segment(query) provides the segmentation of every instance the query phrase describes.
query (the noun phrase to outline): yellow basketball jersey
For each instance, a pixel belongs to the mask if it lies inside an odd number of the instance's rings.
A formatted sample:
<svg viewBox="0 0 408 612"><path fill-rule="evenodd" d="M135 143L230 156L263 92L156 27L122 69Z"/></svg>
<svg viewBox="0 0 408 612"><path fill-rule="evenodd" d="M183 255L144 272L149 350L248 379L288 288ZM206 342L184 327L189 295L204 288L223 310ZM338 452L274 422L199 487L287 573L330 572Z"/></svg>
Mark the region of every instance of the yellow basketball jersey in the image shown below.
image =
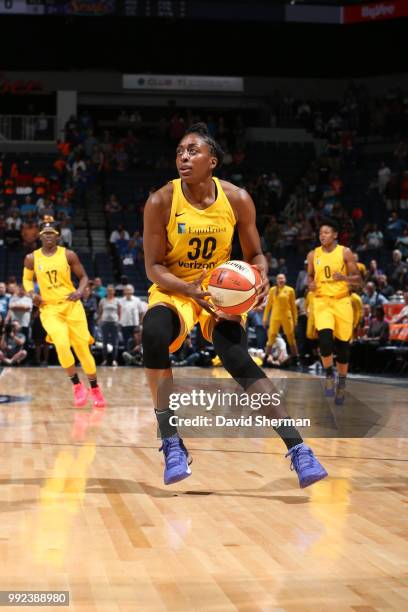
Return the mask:
<svg viewBox="0 0 408 612"><path fill-rule="evenodd" d="M264 313L264 319L267 320L270 310L272 310L271 316L274 320L292 316L293 318L297 318L296 314L297 312L295 300L295 292L292 287L285 285L281 288L275 286L270 289L267 302Z"/></svg>
<svg viewBox="0 0 408 612"><path fill-rule="evenodd" d="M66 257L66 248L58 246L55 254L48 256L44 255L41 248L34 251L34 271L39 286L41 297L46 304L54 304L65 301L68 295L76 290L71 279L71 270Z"/></svg>
<svg viewBox="0 0 408 612"><path fill-rule="evenodd" d="M314 252L314 265L316 288L316 297L332 297L341 298L349 295L349 287L347 281L337 281L333 280L333 274L336 272L347 275L347 271L343 253L344 247L338 244L332 252L325 252L322 247L317 247Z"/></svg>
<svg viewBox="0 0 408 612"><path fill-rule="evenodd" d="M181 179L173 180L173 194L170 218L167 227L167 249L164 264L172 274L188 282L198 277L203 270L208 271L208 275L219 265L229 260L231 252L233 234L236 221L233 210L224 192L218 179L213 178L217 191L216 201L204 210L199 210L189 203L182 192Z"/></svg>

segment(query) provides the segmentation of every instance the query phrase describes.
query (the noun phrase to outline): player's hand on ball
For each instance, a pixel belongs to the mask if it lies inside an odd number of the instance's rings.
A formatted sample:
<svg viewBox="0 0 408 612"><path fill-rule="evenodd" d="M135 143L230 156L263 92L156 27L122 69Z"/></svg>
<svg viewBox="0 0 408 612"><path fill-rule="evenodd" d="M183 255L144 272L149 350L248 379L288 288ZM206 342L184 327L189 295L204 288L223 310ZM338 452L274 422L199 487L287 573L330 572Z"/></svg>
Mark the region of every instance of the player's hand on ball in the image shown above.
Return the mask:
<svg viewBox="0 0 408 612"><path fill-rule="evenodd" d="M81 299L82 297L82 295L80 291L77 290L68 295L67 300L70 301L77 301Z"/></svg>
<svg viewBox="0 0 408 612"><path fill-rule="evenodd" d="M252 309L253 310L260 310L265 299L268 295L270 286L269 280L264 270L260 265L256 265L251 266L256 269L259 273L261 277L261 283L257 287L257 292L258 296L256 301Z"/></svg>
<svg viewBox="0 0 408 612"><path fill-rule="evenodd" d="M202 283L207 275L205 271L198 278L194 280L187 283L185 288L183 294L194 299L200 306L213 315L216 316L216 312L212 305L206 298L211 296L210 292L203 290Z"/></svg>

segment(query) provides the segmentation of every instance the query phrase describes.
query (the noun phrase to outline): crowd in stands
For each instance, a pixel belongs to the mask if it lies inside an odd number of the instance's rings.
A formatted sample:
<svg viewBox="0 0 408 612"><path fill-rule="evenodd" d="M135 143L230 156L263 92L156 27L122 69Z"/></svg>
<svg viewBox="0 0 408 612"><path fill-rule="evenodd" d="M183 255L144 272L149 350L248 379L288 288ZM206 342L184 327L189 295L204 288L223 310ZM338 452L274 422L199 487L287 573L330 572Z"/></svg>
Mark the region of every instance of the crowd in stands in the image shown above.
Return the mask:
<svg viewBox="0 0 408 612"><path fill-rule="evenodd" d="M287 98L270 102L279 118L292 117L326 140L326 150L311 161L292 184L273 167L261 172L249 171L244 118L236 113L226 116L177 111L150 122L137 110L120 112L109 129L97 123L86 111L66 122L64 142L58 142L58 151L51 169L39 171L24 157L3 157L0 166L0 242L10 250L17 249L29 252L38 246L37 222L45 214L51 214L62 223L62 245L71 247L75 208L87 207L86 197L91 186L96 186L104 196L103 206L107 222L107 241L112 255L124 266L143 266L142 210L148 195L162 183L134 184L131 200L124 200L105 188L107 178L114 174L130 181L133 170L144 168L174 177L174 146L190 124L203 119L226 152L220 177L241 185L253 196L262 243L269 265L269 277L272 285L279 273L285 274L296 287L300 322L307 314L304 306L306 273L301 264L309 250L316 245L320 220L327 216L335 217L340 228L339 243L350 247L367 266L359 264L363 274L361 295L364 306L364 333L357 338L368 337L369 324L382 317L379 308L386 310L383 324L392 326L387 335L381 334L382 345L397 345L406 341L406 317L396 322L390 304L401 305L408 290L408 148L405 138L407 100L398 92L389 92L382 101L373 102L362 87L351 85L341 105L316 105ZM138 324L126 325L120 321L125 282L105 290L100 279L95 279L84 297L90 329L95 334L102 363L141 363L139 333L145 301L141 302ZM364 193L350 199L350 177L364 166L364 155L358 144L359 138L368 134L364 111L369 107L383 127L383 135L401 139L390 156L378 165L378 172L371 176ZM36 308L31 305L30 310L3 307L2 322L3 337L11 324L26 338L19 353L14 345L15 361L27 360L26 350L36 348L31 358L38 363L49 358ZM200 334L193 333L174 360L175 364L206 364L212 348L203 344ZM255 351L263 351L265 335L256 312L250 316L251 342ZM10 278L6 289L0 289L0 303L13 302L21 291ZM306 363L314 354L300 326L298 334L302 360ZM163 142L163 155L144 150L144 146L152 134ZM278 338L275 365L289 361L282 338ZM128 211L136 221L131 227L117 221ZM137 330L129 334L128 326Z"/></svg>

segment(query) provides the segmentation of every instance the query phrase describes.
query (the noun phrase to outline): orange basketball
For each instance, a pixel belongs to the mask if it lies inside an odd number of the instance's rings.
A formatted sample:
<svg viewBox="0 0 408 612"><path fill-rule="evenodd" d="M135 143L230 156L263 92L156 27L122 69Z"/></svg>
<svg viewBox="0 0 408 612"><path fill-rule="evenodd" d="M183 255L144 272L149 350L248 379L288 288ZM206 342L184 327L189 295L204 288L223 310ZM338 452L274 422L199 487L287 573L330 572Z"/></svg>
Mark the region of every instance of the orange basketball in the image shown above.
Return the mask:
<svg viewBox="0 0 408 612"><path fill-rule="evenodd" d="M227 314L238 315L248 312L253 306L257 298L257 288L261 283L261 276L257 269L245 262L236 260L232 260L224 263L217 267L212 273L209 281L208 290L210 293L213 304L219 309Z"/></svg>

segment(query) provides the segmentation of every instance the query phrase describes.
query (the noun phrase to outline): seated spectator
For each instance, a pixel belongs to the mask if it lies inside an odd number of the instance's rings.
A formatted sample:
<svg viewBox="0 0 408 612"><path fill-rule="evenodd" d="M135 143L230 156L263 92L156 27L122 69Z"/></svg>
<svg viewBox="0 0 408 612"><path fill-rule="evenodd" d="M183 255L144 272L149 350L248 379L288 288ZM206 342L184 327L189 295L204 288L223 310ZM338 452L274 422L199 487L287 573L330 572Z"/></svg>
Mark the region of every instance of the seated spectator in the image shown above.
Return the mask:
<svg viewBox="0 0 408 612"><path fill-rule="evenodd" d="M91 335L94 336L96 320L98 311L98 303L95 295L92 295L91 289L88 285L83 291L82 302L85 312L87 320L89 330Z"/></svg>
<svg viewBox="0 0 408 612"><path fill-rule="evenodd" d="M22 241L24 250L30 252L36 249L38 241L39 236L39 232L38 227L33 220L29 220L28 222L24 223L21 232Z"/></svg>
<svg viewBox="0 0 408 612"><path fill-rule="evenodd" d="M123 259L128 252L129 246L129 239L126 238L126 234L128 237L128 234L124 229L119 232L119 236L117 240L116 240L114 244L115 244L116 251L121 259Z"/></svg>
<svg viewBox="0 0 408 612"><path fill-rule="evenodd" d="M33 213L37 212L37 208L30 195L27 195L24 200L24 202L21 207L20 211L23 216L27 216L27 213L33 212Z"/></svg>
<svg viewBox="0 0 408 612"><path fill-rule="evenodd" d="M278 265L277 274L283 274L286 276L288 273L288 269L287 267L285 258L279 258L278 261Z"/></svg>
<svg viewBox="0 0 408 612"><path fill-rule="evenodd" d="M295 244L298 233L298 228L296 227L291 219L288 219L286 223L283 227L281 232L282 236L282 240L281 243L283 247L291 247Z"/></svg>
<svg viewBox="0 0 408 612"><path fill-rule="evenodd" d="M281 228L277 220L276 216L272 215L264 230L263 235L263 239L265 246L265 251L272 251L281 239Z"/></svg>
<svg viewBox="0 0 408 612"><path fill-rule="evenodd" d="M116 163L116 167L119 172L124 172L127 170L128 166L128 159L129 161L128 155L126 151L125 145L123 143L119 143L116 147L115 157Z"/></svg>
<svg viewBox="0 0 408 612"><path fill-rule="evenodd" d="M395 245L401 252L403 257L407 257L408 255L408 227L407 227L403 230L403 234L397 238Z"/></svg>
<svg viewBox="0 0 408 612"><path fill-rule="evenodd" d="M102 281L100 277L96 277L94 280L93 285L93 289L92 294L96 297L98 301L106 297L107 295L107 291L106 287L103 286Z"/></svg>
<svg viewBox="0 0 408 612"><path fill-rule="evenodd" d="M283 188L281 180L275 172L272 172L269 179L267 183L267 186L271 195L275 197L278 201L282 198Z"/></svg>
<svg viewBox="0 0 408 612"><path fill-rule="evenodd" d="M283 338L278 334L272 347L271 354L267 357L266 361L266 365L270 365L274 367L283 367L289 363L290 357L288 353L286 344Z"/></svg>
<svg viewBox="0 0 408 612"><path fill-rule="evenodd" d="M10 214L9 212L9 214L5 220L6 228L8 230L14 230L18 232L20 232L22 223L18 210L12 210L14 211Z"/></svg>
<svg viewBox="0 0 408 612"><path fill-rule="evenodd" d="M384 195L388 183L389 183L391 176L391 171L387 164L383 161L380 166L378 173L378 189L380 196Z"/></svg>
<svg viewBox="0 0 408 612"><path fill-rule="evenodd" d="M386 226L386 235L390 242L391 242L391 246L395 246L395 242L399 236L401 236L404 230L408 225L408 223L404 220L399 218L397 211L392 211L390 217Z"/></svg>
<svg viewBox="0 0 408 612"><path fill-rule="evenodd" d="M33 307L33 302L31 298L25 295L24 287L21 285L14 284L13 290L13 294L10 298L8 307L9 311L6 320L8 322L18 321L21 327L21 331L25 336L27 340L29 336L29 329L31 316L31 312Z"/></svg>
<svg viewBox="0 0 408 612"><path fill-rule="evenodd" d="M129 233L125 230L124 225L120 224L121 225L118 225L117 229L112 231L109 240L111 244L112 245L116 246L117 241L121 239L122 240L124 240L129 241L130 237L129 238Z"/></svg>
<svg viewBox="0 0 408 612"><path fill-rule="evenodd" d="M358 342L353 345L353 362L355 361L359 367L366 371L370 371L376 362L376 352L378 347L386 345L389 340L389 336L390 332L389 325L384 319L384 310L382 306L377 306L374 311L375 315L371 320L367 333L358 340Z"/></svg>
<svg viewBox="0 0 408 612"><path fill-rule="evenodd" d="M70 249L71 249L72 245L72 232L69 226L69 219L66 219L62 221L61 226L61 246L64 246Z"/></svg>
<svg viewBox="0 0 408 612"><path fill-rule="evenodd" d="M143 366L143 356L142 339L142 335L140 326L136 326L133 330L132 335L128 340L126 345L126 349L122 355L125 365Z"/></svg>
<svg viewBox="0 0 408 612"><path fill-rule="evenodd" d="M49 183L48 179L44 176L42 172L37 172L37 173L33 180L34 188L34 192L37 197L43 197L47 195L49 188Z"/></svg>
<svg viewBox="0 0 408 612"><path fill-rule="evenodd" d="M373 282L368 282L362 297L363 304L367 304L373 307L381 306L388 303L388 299L383 295L376 291L375 286Z"/></svg>
<svg viewBox="0 0 408 612"><path fill-rule="evenodd" d="M377 277L377 289L378 293L382 295L386 298L389 299L395 293L394 289L388 282L387 276L383 274L382 274Z"/></svg>
<svg viewBox="0 0 408 612"><path fill-rule="evenodd" d="M131 239L127 241L124 249L120 249L120 246L117 244L121 242L119 239L116 244L124 265L133 265L138 258L139 253L139 249L137 248L135 240Z"/></svg>
<svg viewBox="0 0 408 612"><path fill-rule="evenodd" d="M56 208L57 215L59 219L64 219L70 217L72 217L73 211L72 206L69 201L67 197L62 197L57 200L55 208Z"/></svg>
<svg viewBox="0 0 408 612"><path fill-rule="evenodd" d="M200 358L200 353L193 343L192 339L190 334L188 334L183 344L179 350L171 357L171 361L172 365L177 367L190 366L196 366Z"/></svg>
<svg viewBox="0 0 408 612"><path fill-rule="evenodd" d="M132 335L135 328L141 325L145 311L147 310L147 304L134 295L134 287L130 284L126 284L123 290L123 297L120 302L121 306L121 312L119 321L121 328L124 344L126 348L128 342Z"/></svg>
<svg viewBox="0 0 408 612"><path fill-rule="evenodd" d="M367 244L368 249L381 249L383 246L383 234L378 228L377 224L371 224L366 234Z"/></svg>
<svg viewBox="0 0 408 612"><path fill-rule="evenodd" d="M111 194L111 195L105 206L105 211L109 214L120 212L122 211L122 206L119 201L116 195L115 194Z"/></svg>
<svg viewBox="0 0 408 612"><path fill-rule="evenodd" d="M21 331L21 327L18 321L15 320L9 323L4 326L2 335L0 339L0 363L9 366L20 364L27 357L27 352L24 348L26 337Z"/></svg>
<svg viewBox="0 0 408 612"><path fill-rule="evenodd" d="M372 259L369 263L366 280L369 281L373 282L377 282L379 277L384 273L378 267L377 261L376 259Z"/></svg>
<svg viewBox="0 0 408 612"><path fill-rule="evenodd" d="M386 273L391 285L393 286L396 291L402 289L404 277L407 272L408 266L402 260L402 253L397 249L395 249L392 254L392 262L386 270Z"/></svg>

